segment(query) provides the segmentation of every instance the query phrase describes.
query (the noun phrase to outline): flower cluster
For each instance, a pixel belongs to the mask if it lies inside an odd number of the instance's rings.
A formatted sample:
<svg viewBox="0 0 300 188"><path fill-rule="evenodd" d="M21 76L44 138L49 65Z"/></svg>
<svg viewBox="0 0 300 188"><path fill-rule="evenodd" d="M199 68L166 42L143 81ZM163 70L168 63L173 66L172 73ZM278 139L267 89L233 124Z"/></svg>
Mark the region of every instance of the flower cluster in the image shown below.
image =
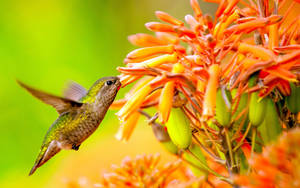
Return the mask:
<svg viewBox="0 0 300 188"><path fill-rule="evenodd" d="M270 6L267 0L255 3L251 0L247 3L238 0L228 1L223 0L213 2L219 2L219 7L215 15L215 21L209 16L203 14L196 0L191 0L191 5L194 11L194 15L185 15L186 24L162 11L156 11L156 16L165 23L155 22L150 22L145 25L148 29L155 32L155 36L144 34L136 34L129 37L129 41L135 45L142 47L129 53L124 61L127 67L117 67L121 74L121 80L124 87L133 82L139 80L125 98L126 99L114 102L115 107L123 107L117 114L123 123L117 138L127 140L133 130L139 116L139 109L151 107L157 107L160 123L167 123L172 106L176 105L173 100L177 93L182 93L183 97L195 112L187 108L188 105L184 105L185 110L192 122L200 124L199 119L207 120L215 116L216 98L217 89L226 86L231 90L236 89L237 93L232 101L239 101L242 93L258 91L260 97L268 96L272 91L279 91L278 93L285 96L290 95L290 87L289 82L295 82L299 79L300 35L299 29L300 23L299 15L291 20L288 15L297 4L297 0L289 4L288 1L274 1L274 5ZM247 84L249 78L254 72L259 72L259 82L251 87ZM286 11L281 10L288 4Z"/></svg>
<svg viewBox="0 0 300 188"><path fill-rule="evenodd" d="M188 169L183 166L180 160L170 163L165 164L163 166L159 164L160 160L160 155L140 155L133 159L126 157L122 162L120 166L112 165L112 169L111 172L104 173L98 183L92 183L86 178L81 179L77 182L67 182L67 186L70 188L99 187L107 187L111 188L116 187L128 188L151 187L171 188L172 187L183 187L205 185L205 180L200 178L195 177Z"/></svg>
<svg viewBox="0 0 300 188"><path fill-rule="evenodd" d="M206 177L211 174L232 185L233 174L245 173L253 168L247 162L256 152L260 152L264 146L278 137L282 131L294 127L298 124L300 116L299 86L300 72L300 36L299 25L300 15L296 12L300 6L298 0L276 0L272 1L264 0L253 1L227 0L212 0L219 5L214 18L202 12L197 0L189 0L194 13L185 17L185 23L160 10L155 13L160 22L152 22L146 23L145 27L156 34L153 35L139 33L128 37L132 44L141 47L128 54L124 62L126 66L117 68L120 73L121 82L123 87L134 84L123 100L114 101L112 108L119 108L117 115L122 123L116 137L120 140L128 140L134 129L141 115L146 116L158 141L164 145L167 150L183 159L191 166L197 168L196 173ZM211 162L222 165L228 172L220 174L214 169ZM149 114L148 108L156 108L156 114Z"/></svg>

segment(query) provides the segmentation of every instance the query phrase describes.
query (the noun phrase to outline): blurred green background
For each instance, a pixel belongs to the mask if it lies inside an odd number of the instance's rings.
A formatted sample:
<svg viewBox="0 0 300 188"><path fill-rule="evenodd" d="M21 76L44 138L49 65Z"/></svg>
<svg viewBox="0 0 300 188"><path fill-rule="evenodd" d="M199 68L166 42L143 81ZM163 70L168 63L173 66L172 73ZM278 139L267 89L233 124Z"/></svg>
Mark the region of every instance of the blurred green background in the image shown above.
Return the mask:
<svg viewBox="0 0 300 188"><path fill-rule="evenodd" d="M114 135L118 127L118 122L114 112L109 112L99 129L86 141L78 152L64 151L56 156L42 167L31 177L26 176L34 162L47 129L58 116L55 110L34 98L16 84L15 79L19 79L28 84L54 94L60 95L66 81L73 80L88 88L98 79L104 76L117 75L116 67L121 65L126 54L135 48L127 40L128 35L140 32L148 32L143 25L147 22L157 20L154 15L154 11L159 10L165 11L178 18L184 20L184 15L193 13L188 0L84 0L13 0L7 1L1 0L0 5L0 82L1 86L0 95L1 100L0 105L1 109L0 118L0 187L58 187L63 186L56 181L65 181L61 176L73 177L88 176L89 170L97 165L93 172L98 172L95 177L99 176L102 167L109 167L111 162L119 163L126 154L153 153L151 149L160 152L160 147L154 140L149 127L141 125L129 143L125 144L115 141ZM201 6L204 12L215 11L215 5L201 2ZM123 96L126 89L118 94L118 99ZM145 134L150 136L140 136Z"/></svg>

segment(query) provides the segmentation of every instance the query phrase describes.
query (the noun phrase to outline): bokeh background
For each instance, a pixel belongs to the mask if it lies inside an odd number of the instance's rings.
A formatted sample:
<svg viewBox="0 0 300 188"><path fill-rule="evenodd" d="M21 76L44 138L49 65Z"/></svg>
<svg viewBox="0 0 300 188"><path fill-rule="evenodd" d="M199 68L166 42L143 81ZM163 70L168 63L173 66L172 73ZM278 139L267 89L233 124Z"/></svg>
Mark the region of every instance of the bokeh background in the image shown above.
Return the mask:
<svg viewBox="0 0 300 188"><path fill-rule="evenodd" d="M0 108L0 187L64 187L66 182L80 179L84 182L84 176L96 182L104 169L109 169L112 163L119 164L125 156L133 156L145 153L161 153L163 162L172 159L155 140L150 127L145 124L143 118L128 143L119 142L113 137L120 125L115 115L116 111L109 111L101 126L87 141L83 143L79 151L65 151L61 152L43 166L32 176L27 176L36 158L44 136L49 127L58 116L55 109L40 102L17 85L15 80L19 79L28 84L59 96L67 81L73 80L88 88L98 79L104 76L117 75L116 67L121 66L124 58L134 47L127 40L128 35L141 32L149 33L143 25L147 22L157 20L154 15L154 11L161 10L183 20L185 15L192 12L188 0L75 0L12 0L8 1L0 0L0 7ZM200 2L203 12L214 12L217 7L213 4ZM126 88L118 94L118 98L122 97L126 91Z"/></svg>

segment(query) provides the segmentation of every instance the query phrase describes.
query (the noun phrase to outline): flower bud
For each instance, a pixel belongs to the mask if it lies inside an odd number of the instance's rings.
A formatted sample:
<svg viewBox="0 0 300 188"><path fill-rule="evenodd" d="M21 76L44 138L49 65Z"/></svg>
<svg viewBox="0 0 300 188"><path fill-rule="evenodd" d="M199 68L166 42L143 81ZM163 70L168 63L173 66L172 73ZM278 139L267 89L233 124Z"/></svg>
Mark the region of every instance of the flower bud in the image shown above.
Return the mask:
<svg viewBox="0 0 300 188"><path fill-rule="evenodd" d="M216 101L216 119L218 122L220 124L225 127L227 127L230 125L231 115L232 108L231 107L231 95L229 91L228 90L219 88L217 92Z"/></svg>
<svg viewBox="0 0 300 188"><path fill-rule="evenodd" d="M186 116L182 111L180 108L172 108L169 118L168 122L166 124L168 133L171 139L175 145L179 148L183 149L188 148L191 143L192 139L192 135L190 127L190 123Z"/></svg>

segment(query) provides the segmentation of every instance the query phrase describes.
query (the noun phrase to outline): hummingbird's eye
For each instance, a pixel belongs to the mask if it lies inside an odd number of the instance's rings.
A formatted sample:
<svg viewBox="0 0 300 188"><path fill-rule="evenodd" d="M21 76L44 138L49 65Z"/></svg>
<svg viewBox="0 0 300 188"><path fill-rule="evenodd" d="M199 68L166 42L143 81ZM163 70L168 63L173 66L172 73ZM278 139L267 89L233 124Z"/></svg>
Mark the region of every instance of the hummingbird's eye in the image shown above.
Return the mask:
<svg viewBox="0 0 300 188"><path fill-rule="evenodd" d="M107 85L112 85L114 82L110 80L109 80L107 81L106 82Z"/></svg>

